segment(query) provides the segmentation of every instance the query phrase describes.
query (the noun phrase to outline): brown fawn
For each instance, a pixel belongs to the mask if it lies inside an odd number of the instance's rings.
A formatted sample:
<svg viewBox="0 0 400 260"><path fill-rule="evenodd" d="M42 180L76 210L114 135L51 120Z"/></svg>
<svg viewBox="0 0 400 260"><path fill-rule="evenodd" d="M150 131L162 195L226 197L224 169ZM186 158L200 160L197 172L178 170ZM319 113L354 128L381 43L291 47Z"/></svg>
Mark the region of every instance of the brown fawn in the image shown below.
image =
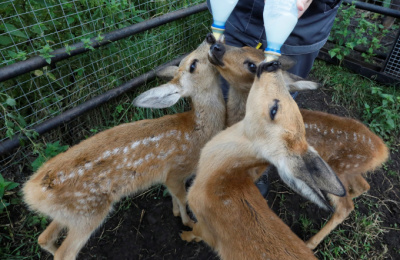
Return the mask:
<svg viewBox="0 0 400 260"><path fill-rule="evenodd" d="M353 199L369 190L370 186L361 174L375 169L388 159L388 149L382 140L359 121L353 119L336 116L325 113L300 109L306 129L306 137L307 141L329 165L336 173L345 187L347 192L345 197L329 196L331 202L335 208L334 214L323 228L306 243L309 248L313 249L338 225L344 221L354 208ZM222 43L216 43L210 47L209 58L224 78L229 82L230 86L227 107L227 122L234 123L244 117L246 100L254 79L257 66L264 58L263 51L248 47L239 48L226 45ZM284 71L284 79L289 90L299 90L312 89L317 86L311 83ZM300 194L299 189L287 183L291 187ZM285 60L287 67L293 64ZM241 110L235 109L238 107L244 108Z"/></svg>
<svg viewBox="0 0 400 260"><path fill-rule="evenodd" d="M186 212L186 199L185 180L195 172L200 154L200 148L225 126L226 108L219 85L219 73L209 62L207 56L210 45L205 42L180 62L179 68L169 70L175 72L174 78L168 83L144 92L133 101L134 106L163 108L173 105L182 97L190 97L192 109L187 112L162 117L158 119L144 120L120 125L95 135L46 162L25 184L23 190L25 201L31 209L44 214L54 219L38 239L40 246L54 255L54 259L74 259L94 231L104 220L114 204L123 197L146 189L153 185L161 183L167 187L173 199L173 212L175 216L181 215L183 224L190 226L193 224ZM68 228L68 235L58 249L54 244L62 228Z"/></svg>
<svg viewBox="0 0 400 260"><path fill-rule="evenodd" d="M286 88L278 62L261 63L258 68L257 75L249 95L244 119L215 136L202 150L195 180L188 193L188 204L198 220L191 231L183 232L181 236L186 241L204 241L217 251L221 259L237 260L278 259L316 259L311 251L269 207L255 185L251 169L270 162L277 166L280 176L303 189L306 197L317 202L324 207L329 207L321 191L343 196L346 191L335 174L306 141L305 129L299 109Z"/></svg>

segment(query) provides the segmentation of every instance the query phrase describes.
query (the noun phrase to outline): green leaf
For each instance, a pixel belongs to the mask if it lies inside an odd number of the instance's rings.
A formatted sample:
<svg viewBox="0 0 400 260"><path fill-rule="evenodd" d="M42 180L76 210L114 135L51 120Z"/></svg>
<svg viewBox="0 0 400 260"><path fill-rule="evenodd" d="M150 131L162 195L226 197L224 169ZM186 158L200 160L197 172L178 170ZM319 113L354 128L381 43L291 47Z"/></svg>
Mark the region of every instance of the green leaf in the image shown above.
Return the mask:
<svg viewBox="0 0 400 260"><path fill-rule="evenodd" d="M15 99L14 99L10 97L8 97L6 101L6 104L10 106L15 106L16 104L16 103Z"/></svg>
<svg viewBox="0 0 400 260"><path fill-rule="evenodd" d="M12 38L10 38L6 36L0 36L0 45L7 46L13 43L11 39Z"/></svg>
<svg viewBox="0 0 400 260"><path fill-rule="evenodd" d="M43 75L43 71L41 70L35 70L34 73L34 75L38 77Z"/></svg>
<svg viewBox="0 0 400 260"><path fill-rule="evenodd" d="M8 185L5 186L5 190L11 190L17 187L18 185L19 187L19 183L9 182Z"/></svg>
<svg viewBox="0 0 400 260"><path fill-rule="evenodd" d="M395 124L392 118L388 118L387 120L387 124L392 128L390 129L394 129L395 128Z"/></svg>
<svg viewBox="0 0 400 260"><path fill-rule="evenodd" d="M5 190L5 188L0 182L0 199L3 198ZM1 206L1 202L0 204Z"/></svg>
<svg viewBox="0 0 400 260"><path fill-rule="evenodd" d="M13 129L15 126L15 125L12 121L8 120L6 120L5 124L7 128L9 128Z"/></svg>
<svg viewBox="0 0 400 260"><path fill-rule="evenodd" d="M49 72L46 73L46 74L51 80L56 81L57 80L55 76L53 76L55 75Z"/></svg>
<svg viewBox="0 0 400 260"><path fill-rule="evenodd" d="M51 58L47 58L45 59L48 64L51 64Z"/></svg>
<svg viewBox="0 0 400 260"><path fill-rule="evenodd" d="M2 29L8 31L11 35L27 39L29 38L26 34L18 30L19 29L14 26L15 25L4 23L3 26L1 26Z"/></svg>

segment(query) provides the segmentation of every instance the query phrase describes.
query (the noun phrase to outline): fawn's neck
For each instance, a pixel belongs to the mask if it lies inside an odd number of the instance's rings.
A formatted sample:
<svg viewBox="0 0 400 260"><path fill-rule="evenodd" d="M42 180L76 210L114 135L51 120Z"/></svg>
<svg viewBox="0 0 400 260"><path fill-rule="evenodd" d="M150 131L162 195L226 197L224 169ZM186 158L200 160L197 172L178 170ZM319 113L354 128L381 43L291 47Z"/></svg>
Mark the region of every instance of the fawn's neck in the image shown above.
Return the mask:
<svg viewBox="0 0 400 260"><path fill-rule="evenodd" d="M246 104L248 95L249 94L244 91L238 90L240 89L233 86L231 86L229 90L227 106L227 125L228 127L233 125L240 121L244 118L246 110Z"/></svg>
<svg viewBox="0 0 400 260"><path fill-rule="evenodd" d="M217 79L211 83L214 85L205 91L198 94L192 98L192 110L194 114L195 122L195 130L201 130L205 136L213 136L224 128L225 124L226 114L226 108L222 92L219 86L219 80Z"/></svg>

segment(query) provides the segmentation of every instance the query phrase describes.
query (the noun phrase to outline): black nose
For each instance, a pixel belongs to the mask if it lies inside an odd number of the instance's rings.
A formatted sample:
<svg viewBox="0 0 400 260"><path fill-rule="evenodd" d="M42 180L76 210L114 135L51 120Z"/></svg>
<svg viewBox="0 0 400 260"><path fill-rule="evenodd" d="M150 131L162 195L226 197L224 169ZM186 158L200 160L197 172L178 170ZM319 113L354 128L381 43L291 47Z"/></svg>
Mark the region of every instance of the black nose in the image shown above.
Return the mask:
<svg viewBox="0 0 400 260"><path fill-rule="evenodd" d="M217 43L213 45L210 48L210 50L215 56L222 57L222 56L225 52L225 48L224 45L220 44L221 43Z"/></svg>
<svg viewBox="0 0 400 260"><path fill-rule="evenodd" d="M211 45L216 43L216 40L213 34L212 33L208 33L206 37L206 42Z"/></svg>
<svg viewBox="0 0 400 260"><path fill-rule="evenodd" d="M277 70L281 68L281 63L279 61L275 61L267 62L264 61L258 66L257 71L257 77L260 78L260 75L264 72L272 72Z"/></svg>

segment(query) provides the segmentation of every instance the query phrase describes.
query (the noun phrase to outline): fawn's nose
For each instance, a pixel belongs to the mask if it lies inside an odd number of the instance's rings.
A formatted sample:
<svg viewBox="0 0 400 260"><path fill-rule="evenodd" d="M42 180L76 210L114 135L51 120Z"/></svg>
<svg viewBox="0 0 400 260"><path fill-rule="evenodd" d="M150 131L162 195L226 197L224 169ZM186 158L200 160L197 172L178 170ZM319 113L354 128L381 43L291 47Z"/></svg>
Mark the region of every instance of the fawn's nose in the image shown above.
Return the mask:
<svg viewBox="0 0 400 260"><path fill-rule="evenodd" d="M222 59L223 55L225 54L225 50L226 50L224 46L225 45L219 44L221 43L217 43L213 45L210 48L211 53L215 56L213 57L219 58L217 59Z"/></svg>
<svg viewBox="0 0 400 260"><path fill-rule="evenodd" d="M206 42L211 45L212 45L216 43L216 40L213 34L212 33L208 33L206 37Z"/></svg>

